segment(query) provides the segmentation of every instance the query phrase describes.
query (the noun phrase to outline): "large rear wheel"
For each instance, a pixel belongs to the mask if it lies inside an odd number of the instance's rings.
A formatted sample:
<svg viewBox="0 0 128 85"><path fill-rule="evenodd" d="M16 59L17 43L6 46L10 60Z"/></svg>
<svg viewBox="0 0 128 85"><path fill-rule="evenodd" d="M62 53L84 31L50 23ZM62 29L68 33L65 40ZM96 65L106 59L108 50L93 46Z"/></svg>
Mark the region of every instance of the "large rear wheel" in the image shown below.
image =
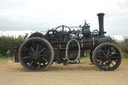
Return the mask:
<svg viewBox="0 0 128 85"><path fill-rule="evenodd" d="M30 38L24 42L21 46L19 50L19 58L21 63L24 68L30 71L36 71L47 70L47 69L51 64L53 62L54 56L54 52L53 48L49 42L45 39L37 37L32 37L34 38Z"/></svg>

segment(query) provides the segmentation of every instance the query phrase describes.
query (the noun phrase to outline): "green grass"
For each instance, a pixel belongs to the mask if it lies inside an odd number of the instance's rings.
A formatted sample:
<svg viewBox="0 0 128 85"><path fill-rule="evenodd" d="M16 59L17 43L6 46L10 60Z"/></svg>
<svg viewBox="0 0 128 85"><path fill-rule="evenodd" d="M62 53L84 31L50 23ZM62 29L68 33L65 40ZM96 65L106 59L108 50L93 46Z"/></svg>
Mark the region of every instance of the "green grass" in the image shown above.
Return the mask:
<svg viewBox="0 0 128 85"><path fill-rule="evenodd" d="M89 60L89 57L82 57L81 60Z"/></svg>
<svg viewBox="0 0 128 85"><path fill-rule="evenodd" d="M0 59L4 59L5 60L13 58L9 56L3 56L1 57L0 58ZM81 60L90 60L89 57L82 57ZM122 57L122 59L128 59L128 58Z"/></svg>
<svg viewBox="0 0 128 85"><path fill-rule="evenodd" d="M3 60L11 59L13 57L7 56L4 56L0 57L0 60L4 59Z"/></svg>

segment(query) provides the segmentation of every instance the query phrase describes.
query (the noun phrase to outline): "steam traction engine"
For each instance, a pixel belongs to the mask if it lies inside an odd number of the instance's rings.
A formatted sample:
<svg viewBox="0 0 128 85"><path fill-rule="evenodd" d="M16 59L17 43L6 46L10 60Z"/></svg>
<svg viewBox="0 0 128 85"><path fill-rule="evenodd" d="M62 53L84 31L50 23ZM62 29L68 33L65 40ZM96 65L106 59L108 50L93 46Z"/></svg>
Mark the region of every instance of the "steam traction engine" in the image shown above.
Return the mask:
<svg viewBox="0 0 128 85"><path fill-rule="evenodd" d="M15 56L15 60L17 61L19 60L24 68L30 71L38 71L43 70L41 71L47 70L52 63L55 62L59 64L62 63L65 65L69 64L73 64L80 63L80 58L83 57L86 50L90 50L90 58L91 62L95 65L100 69L105 71L109 71L117 69L121 62L121 54L119 50L116 46L112 44L112 40L111 37L103 35L106 33L104 32L103 19L104 13L100 13L98 14L99 24L99 32L98 30L94 30L93 32L90 31L90 27L87 23L83 24L85 25L80 27L79 26L80 30L71 30L71 28L67 26L63 25L61 25L53 29L47 31L47 32L44 36L42 33L36 32L32 34L27 38L25 40L19 47L18 49L17 56Z"/></svg>

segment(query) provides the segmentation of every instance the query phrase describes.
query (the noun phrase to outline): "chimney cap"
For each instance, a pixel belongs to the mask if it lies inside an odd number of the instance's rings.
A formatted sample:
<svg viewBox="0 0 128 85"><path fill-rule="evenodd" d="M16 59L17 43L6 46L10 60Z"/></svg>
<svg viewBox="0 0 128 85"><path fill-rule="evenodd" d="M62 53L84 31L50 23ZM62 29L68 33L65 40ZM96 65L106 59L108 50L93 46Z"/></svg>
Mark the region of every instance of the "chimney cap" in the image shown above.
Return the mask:
<svg viewBox="0 0 128 85"><path fill-rule="evenodd" d="M106 15L103 13L98 13L97 15L99 16L100 15Z"/></svg>

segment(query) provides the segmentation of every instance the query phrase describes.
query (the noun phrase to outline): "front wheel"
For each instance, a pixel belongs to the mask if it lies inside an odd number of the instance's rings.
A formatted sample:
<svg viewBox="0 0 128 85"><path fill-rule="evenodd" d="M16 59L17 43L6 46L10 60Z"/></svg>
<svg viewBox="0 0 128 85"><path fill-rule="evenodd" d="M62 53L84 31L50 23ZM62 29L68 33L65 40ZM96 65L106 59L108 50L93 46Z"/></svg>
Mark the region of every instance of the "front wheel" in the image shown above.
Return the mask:
<svg viewBox="0 0 128 85"><path fill-rule="evenodd" d="M93 60L95 65L100 69L106 71L110 71L114 70L118 68L121 62L121 55L120 51L116 46L111 43L103 43L101 44L94 49L93 56Z"/></svg>
<svg viewBox="0 0 128 85"><path fill-rule="evenodd" d="M32 37L34 38L30 38L27 40L20 46L19 52L18 56L19 54L19 59L21 63L22 66L26 69L30 71L39 71L43 70L43 71L47 69L51 64L53 61L54 57L54 53L53 48L49 42L45 39L37 37Z"/></svg>

